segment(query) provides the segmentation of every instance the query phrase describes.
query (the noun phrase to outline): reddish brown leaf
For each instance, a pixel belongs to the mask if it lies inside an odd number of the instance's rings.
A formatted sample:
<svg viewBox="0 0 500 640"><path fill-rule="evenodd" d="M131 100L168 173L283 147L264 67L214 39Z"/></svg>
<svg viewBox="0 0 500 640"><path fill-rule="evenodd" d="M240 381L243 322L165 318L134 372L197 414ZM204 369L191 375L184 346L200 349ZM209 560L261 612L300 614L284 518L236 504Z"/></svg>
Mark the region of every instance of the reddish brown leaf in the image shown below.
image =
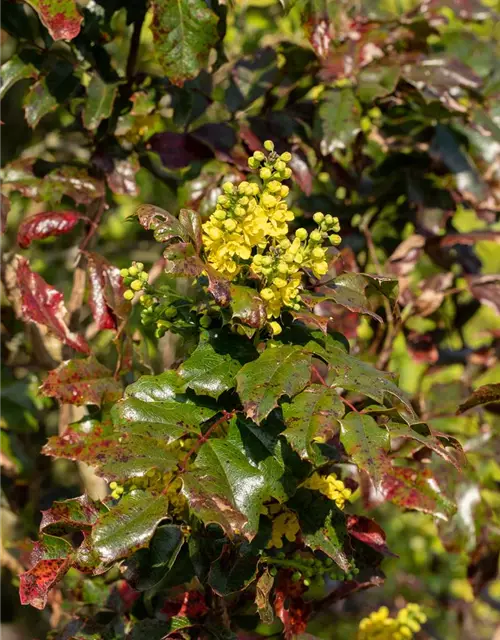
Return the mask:
<svg viewBox="0 0 500 640"><path fill-rule="evenodd" d="M130 302L126 301L123 296L125 289L119 269L111 264L98 254L86 252L90 286L89 303L98 329L109 329L116 330L120 321L128 316L131 307Z"/></svg>
<svg viewBox="0 0 500 640"><path fill-rule="evenodd" d="M276 614L283 623L284 627L284 632L283 636L286 640L290 640L300 634L304 633L306 629L308 619L312 609L310 602L305 602L302 597L305 588L302 582L291 582L291 572L288 571L280 573L275 592L274 606Z"/></svg>
<svg viewBox="0 0 500 640"><path fill-rule="evenodd" d="M114 379L111 371L97 361L94 356L85 359L64 361L59 367L49 373L40 389L44 395L56 398L63 403L78 405L90 404L99 405L104 402L112 402L118 400L122 394L122 388L120 383Z"/></svg>
<svg viewBox="0 0 500 640"><path fill-rule="evenodd" d="M38 14L42 22L47 28L50 34L54 40L70 40L76 37L79 33L83 17L78 11L74 0L27 0L29 4L33 7Z"/></svg>
<svg viewBox="0 0 500 640"><path fill-rule="evenodd" d="M148 143L148 148L158 154L163 165L169 169L175 170L183 168L188 166L195 161L204 160L213 157L212 151L204 144L190 134L167 132L153 134Z"/></svg>
<svg viewBox="0 0 500 640"><path fill-rule="evenodd" d="M468 276L467 280L470 291L474 297L484 304L493 308L496 312L500 314L500 276L496 274L486 275L474 275Z"/></svg>
<svg viewBox="0 0 500 640"><path fill-rule="evenodd" d="M390 551L386 543L386 536L384 530L373 520L364 516L348 515L347 520L347 528L350 535L385 556L389 556L398 557Z"/></svg>
<svg viewBox="0 0 500 640"><path fill-rule="evenodd" d="M77 212L73 211L52 211L34 215L23 221L20 226L18 231L17 240L20 247L27 248L33 240L46 238L52 236L62 235L71 231L83 216Z"/></svg>
<svg viewBox="0 0 500 640"><path fill-rule="evenodd" d="M115 158L113 165L113 170L106 177L109 188L116 194L134 196L139 195L140 190L136 181L136 175L140 168L139 162L136 156L132 155L127 159L119 160Z"/></svg>
<svg viewBox="0 0 500 640"><path fill-rule="evenodd" d="M7 221L7 217L10 210L10 202L8 198L1 193L1 218L0 233L4 233L6 227Z"/></svg>
<svg viewBox="0 0 500 640"><path fill-rule="evenodd" d="M472 393L467 400L460 405L457 411L458 415L476 406L485 405L492 403L500 403L500 383L484 385L480 387Z"/></svg>
<svg viewBox="0 0 500 640"><path fill-rule="evenodd" d="M40 541L35 543L30 558L31 568L20 576L20 596L21 604L29 604L38 609L42 609L46 606L48 592L52 587L66 572L70 565L72 550L71 546L65 539L44 535Z"/></svg>
<svg viewBox="0 0 500 640"><path fill-rule="evenodd" d="M29 261L18 255L16 271L16 278L21 300L21 315L24 320L41 324L48 327L62 342L78 351L87 354L91 353L89 346L83 337L70 331L65 321L67 310L64 303L63 294L53 287L47 284L41 276L30 269Z"/></svg>

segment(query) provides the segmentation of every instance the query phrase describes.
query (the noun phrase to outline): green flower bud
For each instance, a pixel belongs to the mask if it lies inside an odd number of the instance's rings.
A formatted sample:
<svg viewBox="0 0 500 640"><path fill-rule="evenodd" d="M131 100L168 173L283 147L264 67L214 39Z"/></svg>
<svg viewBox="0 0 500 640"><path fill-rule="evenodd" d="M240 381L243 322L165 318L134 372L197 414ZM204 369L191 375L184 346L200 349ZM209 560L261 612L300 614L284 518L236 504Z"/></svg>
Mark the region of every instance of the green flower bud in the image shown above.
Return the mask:
<svg viewBox="0 0 500 640"><path fill-rule="evenodd" d="M124 278L128 276L129 276L129 270L125 268L120 270L120 275Z"/></svg>
<svg viewBox="0 0 500 640"><path fill-rule="evenodd" d="M212 320L209 316L205 315L201 317L199 322L200 324L203 328L207 328L211 325L212 321Z"/></svg>
<svg viewBox="0 0 500 640"><path fill-rule="evenodd" d="M129 275L134 277L138 275L139 271L136 266L132 265L128 270Z"/></svg>
<svg viewBox="0 0 500 640"><path fill-rule="evenodd" d="M144 264L141 262L136 262L135 265L139 272L143 271L144 269Z"/></svg>
<svg viewBox="0 0 500 640"><path fill-rule="evenodd" d="M123 295L124 299L130 301L134 298L134 292L129 289L130 290L126 290Z"/></svg>
<svg viewBox="0 0 500 640"><path fill-rule="evenodd" d="M223 191L227 194L232 194L234 190L234 186L233 184L229 182L225 182L222 186Z"/></svg>
<svg viewBox="0 0 500 640"><path fill-rule="evenodd" d="M267 167L262 167L264 168L260 169L259 176L260 174L261 179L266 180L270 179L272 174L271 170Z"/></svg>
<svg viewBox="0 0 500 640"><path fill-rule="evenodd" d="M261 151L255 151L253 155L254 158L259 162L263 161L265 158L265 156L263 152Z"/></svg>
<svg viewBox="0 0 500 640"><path fill-rule="evenodd" d="M266 140L264 143L264 147L267 151L272 152L274 149L274 143L270 140Z"/></svg>
<svg viewBox="0 0 500 640"><path fill-rule="evenodd" d="M304 228L300 228L296 230L295 235L295 236L301 240L305 240L306 239L308 235L306 229Z"/></svg>
<svg viewBox="0 0 500 640"><path fill-rule="evenodd" d="M292 582L297 582L301 579L302 575L300 572L301 571L297 571L293 573L292 578L291 577Z"/></svg>
<svg viewBox="0 0 500 640"><path fill-rule="evenodd" d="M285 152L280 155L281 160L282 160L287 163L292 159L292 156L290 152Z"/></svg>
<svg viewBox="0 0 500 640"><path fill-rule="evenodd" d="M325 215L321 212L316 212L313 217L313 219L316 224L320 224L324 219Z"/></svg>
<svg viewBox="0 0 500 640"><path fill-rule="evenodd" d="M143 281L143 282L147 282L149 277L147 272L143 271L139 274L139 279Z"/></svg>
<svg viewBox="0 0 500 640"><path fill-rule="evenodd" d="M322 235L320 231L316 229L310 233L310 240L314 242L318 243L322 241Z"/></svg>

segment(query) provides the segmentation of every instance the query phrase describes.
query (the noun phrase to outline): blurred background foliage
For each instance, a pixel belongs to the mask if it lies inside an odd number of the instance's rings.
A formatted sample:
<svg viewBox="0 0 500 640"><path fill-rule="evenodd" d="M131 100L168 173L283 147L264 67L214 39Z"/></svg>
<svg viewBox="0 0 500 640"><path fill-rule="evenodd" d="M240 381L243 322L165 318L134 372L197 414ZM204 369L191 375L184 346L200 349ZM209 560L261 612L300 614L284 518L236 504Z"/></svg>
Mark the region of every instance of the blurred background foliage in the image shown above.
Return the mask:
<svg viewBox="0 0 500 640"><path fill-rule="evenodd" d="M80 495L83 489L102 497L104 488L85 467L40 455L44 441L78 417L74 407L61 407L36 393L47 372L72 352L34 325L25 325L16 316L8 265L17 252L29 257L32 267L65 295L72 324L78 323L102 361L114 365L113 332L97 330L87 303L87 285L79 283L78 250L86 247L121 268L136 259L160 269L160 248L130 216L140 203L152 203L174 212L187 205L206 215L215 203L223 177L242 176L248 156L270 137L279 151L293 151L291 205L304 226L317 209L339 217L342 225L341 265L347 270L398 276L400 283L399 312L381 308L385 323L334 304L327 310L359 356L399 375L400 385L412 395L414 405L433 429L458 436L470 462L460 475L448 466L434 469L458 504L458 513L447 523L416 513L400 514L394 507L381 503L370 511L387 533L388 547L400 557L384 560L385 584L334 604L311 623L309 633L320 638L353 638L360 618L384 603L393 608L401 600L421 603L430 619L422 638L490 640L500 622L499 538L500 402L456 414L457 408L479 386L500 382L500 101L500 23L495 0L361 0L357 1L297 0L200 1L218 19L211 38L188 73L169 59L155 35L152 9L132 0L79 2L83 22L81 31L72 41L54 40L29 5L7 2L2 11L3 290L2 295L2 625L24 637L41 637L74 610L102 604L109 575L91 580L71 571L44 612L20 607L16 588L31 538L36 538L41 512L55 500ZM35 212L75 210L97 221L95 227L80 223L68 233L19 248L17 234L20 223ZM157 344L140 337L138 323L133 355L136 371L153 371L174 361L179 344L169 334ZM157 0L157 12L169 3ZM277 632L261 627L262 635Z"/></svg>

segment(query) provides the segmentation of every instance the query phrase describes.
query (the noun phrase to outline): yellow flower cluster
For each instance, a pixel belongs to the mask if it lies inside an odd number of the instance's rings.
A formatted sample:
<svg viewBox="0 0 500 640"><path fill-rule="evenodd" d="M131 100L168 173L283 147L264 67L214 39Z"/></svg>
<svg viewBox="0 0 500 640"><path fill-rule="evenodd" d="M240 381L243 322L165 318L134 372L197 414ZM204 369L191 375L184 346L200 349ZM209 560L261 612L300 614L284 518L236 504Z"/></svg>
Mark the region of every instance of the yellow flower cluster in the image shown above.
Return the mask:
<svg viewBox="0 0 500 640"><path fill-rule="evenodd" d="M318 227L309 234L304 228L298 228L292 241L288 238L289 224L295 217L285 201L290 189L281 183L291 176L291 169L287 166L292 156L288 151L280 155L275 153L273 143L268 140L263 145L268 152L268 156L257 150L249 160L249 167L258 171L261 183L244 181L237 185L227 182L223 186L223 194L219 196L215 211L203 225L203 242L208 263L229 280L252 278L260 281L260 294L267 306L267 314L269 319L279 317L283 307L298 310L300 301L301 272L308 269L317 279L326 274L328 270L325 239L335 246L340 243L338 219L317 211L313 218ZM282 327L276 322L270 322L273 333L279 333Z"/></svg>
<svg viewBox="0 0 500 640"><path fill-rule="evenodd" d="M341 480L334 473L327 476L322 476L316 472L302 484L303 487L319 491L333 501L334 501L339 509L344 509L345 503L351 497L351 490L347 488Z"/></svg>
<svg viewBox="0 0 500 640"><path fill-rule="evenodd" d="M299 521L296 514L280 504L273 504L268 506L266 511L272 519L272 535L271 540L267 546L270 548L274 547L279 549L283 547L283 536L290 542L295 541L296 536L300 529Z"/></svg>
<svg viewBox="0 0 500 640"><path fill-rule="evenodd" d="M421 609L419 605L410 603L404 608L399 611L396 618L390 618L388 608L384 606L360 622L357 640L409 640L421 629L421 625L426 622L427 618Z"/></svg>

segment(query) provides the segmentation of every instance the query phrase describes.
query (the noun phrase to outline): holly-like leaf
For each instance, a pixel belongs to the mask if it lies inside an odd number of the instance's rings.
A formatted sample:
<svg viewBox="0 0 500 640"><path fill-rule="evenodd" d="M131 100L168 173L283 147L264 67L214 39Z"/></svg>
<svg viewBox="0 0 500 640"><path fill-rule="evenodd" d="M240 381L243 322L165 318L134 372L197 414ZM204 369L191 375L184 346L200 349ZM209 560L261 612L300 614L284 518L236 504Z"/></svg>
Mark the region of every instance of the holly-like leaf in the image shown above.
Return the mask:
<svg viewBox="0 0 500 640"><path fill-rule="evenodd" d="M278 405L278 401L284 394L291 398L302 390L310 380L310 370L311 356L299 347L284 345L278 347L266 349L257 360L246 364L237 375L237 389L248 417L259 423Z"/></svg>
<svg viewBox="0 0 500 640"><path fill-rule="evenodd" d="M279 480L285 470L279 460L273 457L263 443L256 442L256 435L245 431L246 427L233 420L226 439L210 439L201 447L194 467L183 476L183 492L187 499L193 513L205 523L218 523L229 536L242 533L250 539L256 536L262 504L272 496L286 497ZM256 447L261 453L261 457L256 459Z"/></svg>
<svg viewBox="0 0 500 640"><path fill-rule="evenodd" d="M177 238L184 240L188 239L187 231L180 221L172 215L159 207L152 205L141 205L137 210L136 215L138 216L140 224L147 230L153 230L155 239L159 242L166 242L172 239Z"/></svg>
<svg viewBox="0 0 500 640"><path fill-rule="evenodd" d="M42 520L40 526L40 530L46 534L61 536L76 531L83 531L87 532L91 530L92 526L100 516L109 510L99 501L93 500L86 494L79 497L63 501L55 501L48 510L42 511Z"/></svg>
<svg viewBox="0 0 500 640"><path fill-rule="evenodd" d="M217 399L223 392L235 387L235 376L242 366L228 354L223 355L216 352L212 345L208 341L199 344L193 353L181 366L178 370L179 376L185 381L186 385L199 395L206 395Z"/></svg>
<svg viewBox="0 0 500 640"><path fill-rule="evenodd" d="M21 314L24 320L41 324L46 326L63 342L76 350L86 354L90 352L89 346L83 337L70 331L65 321L67 314L62 293L45 282L41 276L30 269L29 262L24 258L19 256L17 260L16 277L21 300Z"/></svg>
<svg viewBox="0 0 500 640"><path fill-rule="evenodd" d="M70 544L64 539L48 535L43 535L39 542L35 543L30 559L31 568L20 576L20 596L21 604L29 604L38 609L42 609L46 606L48 592L57 581L61 579L68 569L71 562L71 555L73 550Z"/></svg>
<svg viewBox="0 0 500 640"><path fill-rule="evenodd" d="M343 549L347 533L344 514L336 506L334 502L315 492L300 488L288 503L290 507L296 511L299 518L301 534L305 544L314 550L321 550L334 560L343 571L347 572L350 567L348 559Z"/></svg>
<svg viewBox="0 0 500 640"><path fill-rule="evenodd" d="M329 365L329 371L327 377L328 384L366 395L382 404L387 400L392 400L393 404L403 405L411 416L416 416L408 396L390 379L390 374L378 370L363 361L348 354L332 342L327 344L327 349L322 348L319 344L310 342L306 347L326 361Z"/></svg>
<svg viewBox="0 0 500 640"><path fill-rule="evenodd" d="M232 318L238 320L243 324L255 328L260 328L264 326L267 321L267 316L264 303L262 299L254 289L248 287L237 285L231 285L230 291Z"/></svg>
<svg viewBox="0 0 500 640"><path fill-rule="evenodd" d="M380 451L388 451L390 444L390 440L389 435L385 427L379 427L373 417L366 414L361 414L353 411L340 420L341 428L341 441L352 460L362 469L366 471L376 480L380 479L379 455Z"/></svg>
<svg viewBox="0 0 500 640"><path fill-rule="evenodd" d="M207 61L210 49L217 41L217 25L218 19L214 12L209 9L203 0L180 0L175 3L167 2L163 0L155 0L152 4L154 14L152 28L158 59L163 68L165 74L171 82L180 86L187 80L196 76Z"/></svg>
<svg viewBox="0 0 500 640"><path fill-rule="evenodd" d="M392 460L382 452L379 457L379 465L382 471L382 478L377 488L386 499L403 508L420 511L431 514L441 519L448 520L456 510L456 506L444 495L440 492L435 479L429 469L418 469L394 465Z"/></svg>
<svg viewBox="0 0 500 640"><path fill-rule="evenodd" d="M54 40L70 40L74 38L79 34L81 25L83 19L82 15L78 12L75 0L26 0L38 14L42 23L46 26L50 34Z"/></svg>
<svg viewBox="0 0 500 640"><path fill-rule="evenodd" d="M98 127L102 120L109 118L112 112L113 106L117 93L117 84L109 84L104 81L96 71L92 76L89 84L87 88L87 100L83 111L82 118L83 123L86 128L92 131Z"/></svg>
<svg viewBox="0 0 500 640"><path fill-rule="evenodd" d="M456 414L460 414L474 407L500 402L500 383L492 383L480 387L473 392L466 401L460 404Z"/></svg>
<svg viewBox="0 0 500 640"><path fill-rule="evenodd" d="M423 424L415 425L415 428L390 420L386 425L389 430L391 440L397 438L410 439L418 442L435 452L438 455L455 466L459 470L466 462L465 454L459 442L454 438L445 434L436 435L432 434L427 426Z"/></svg>
<svg viewBox="0 0 500 640"><path fill-rule="evenodd" d="M186 385L175 370L168 370L158 375L149 375L141 376L137 381L126 388L125 395L146 402L161 402L175 399L178 394L182 394L185 391Z"/></svg>
<svg viewBox="0 0 500 640"><path fill-rule="evenodd" d="M130 302L124 299L125 286L119 269L110 263L100 255L95 253L85 252L90 287L89 302L97 327L102 330L107 329L117 330L119 322L124 320L129 314L131 307Z"/></svg>
<svg viewBox="0 0 500 640"><path fill-rule="evenodd" d="M0 92L0 99L4 97L9 88L22 79L37 77L38 73L37 69L30 63L24 62L18 55L14 55L6 62L2 66L0 72L1 81Z"/></svg>
<svg viewBox="0 0 500 640"><path fill-rule="evenodd" d="M179 215L179 221L185 229L197 252L199 252L202 246L202 237L201 218L198 212L196 212L190 209L181 209Z"/></svg>
<svg viewBox="0 0 500 640"><path fill-rule="evenodd" d="M99 405L104 402L114 402L122 396L122 386L113 376L112 372L106 367L98 362L94 356L85 359L65 361L55 369L49 372L40 389L44 395L57 398L62 403L78 405L90 404Z"/></svg>
<svg viewBox="0 0 500 640"><path fill-rule="evenodd" d="M382 555L398 557L391 552L387 546L386 539L386 535L382 528L373 520L364 516L352 515L347 515L347 528L349 535L366 544Z"/></svg>
<svg viewBox="0 0 500 640"><path fill-rule="evenodd" d="M165 525L158 527L147 549L142 549L135 553L128 563L128 569L134 577L134 587L140 591L145 591L154 587L170 569L173 565L185 540L184 536L179 525Z"/></svg>
<svg viewBox="0 0 500 640"><path fill-rule="evenodd" d="M0 194L1 201L0 202L0 232L2 235L5 231L7 223L8 214L10 210L10 202L8 198L4 195Z"/></svg>
<svg viewBox="0 0 500 640"><path fill-rule="evenodd" d="M27 248L33 240L45 238L69 233L84 216L75 211L68 210L64 211L54 211L37 214L26 219L22 222L18 230L17 241L20 247Z"/></svg>
<svg viewBox="0 0 500 640"><path fill-rule="evenodd" d="M92 529L92 545L103 562L113 562L128 555L137 550L148 545L158 525L167 515L169 500L166 495L145 491L134 490L123 497L118 504L107 513L100 517Z"/></svg>
<svg viewBox="0 0 500 640"><path fill-rule="evenodd" d="M361 109L352 89L347 87L345 88L328 90L323 94L321 103L318 110L318 120L317 124L321 153L325 155L331 154L337 149L343 149L350 145L360 130L360 121Z"/></svg>
<svg viewBox="0 0 500 640"><path fill-rule="evenodd" d="M286 428L282 435L286 438L290 445L304 458L312 458L314 455L311 444L314 438L329 439L339 430L339 420L344 416L344 405L335 390L327 386L316 384L312 384L294 398L291 403L283 403L282 408Z"/></svg>
<svg viewBox="0 0 500 640"><path fill-rule="evenodd" d="M251 553L244 553L242 546L231 549L228 544L223 550L221 556L214 561L211 566L208 577L208 583L213 590L220 596L225 597L233 593L241 592L244 589L255 579L258 561L258 556Z"/></svg>
<svg viewBox="0 0 500 640"><path fill-rule="evenodd" d="M54 64L46 76L42 77L33 84L26 95L23 103L26 121L31 128L36 127L41 118L57 108L59 104L64 103L76 89L79 83L78 79L73 73L73 66L64 60L61 60Z"/></svg>

